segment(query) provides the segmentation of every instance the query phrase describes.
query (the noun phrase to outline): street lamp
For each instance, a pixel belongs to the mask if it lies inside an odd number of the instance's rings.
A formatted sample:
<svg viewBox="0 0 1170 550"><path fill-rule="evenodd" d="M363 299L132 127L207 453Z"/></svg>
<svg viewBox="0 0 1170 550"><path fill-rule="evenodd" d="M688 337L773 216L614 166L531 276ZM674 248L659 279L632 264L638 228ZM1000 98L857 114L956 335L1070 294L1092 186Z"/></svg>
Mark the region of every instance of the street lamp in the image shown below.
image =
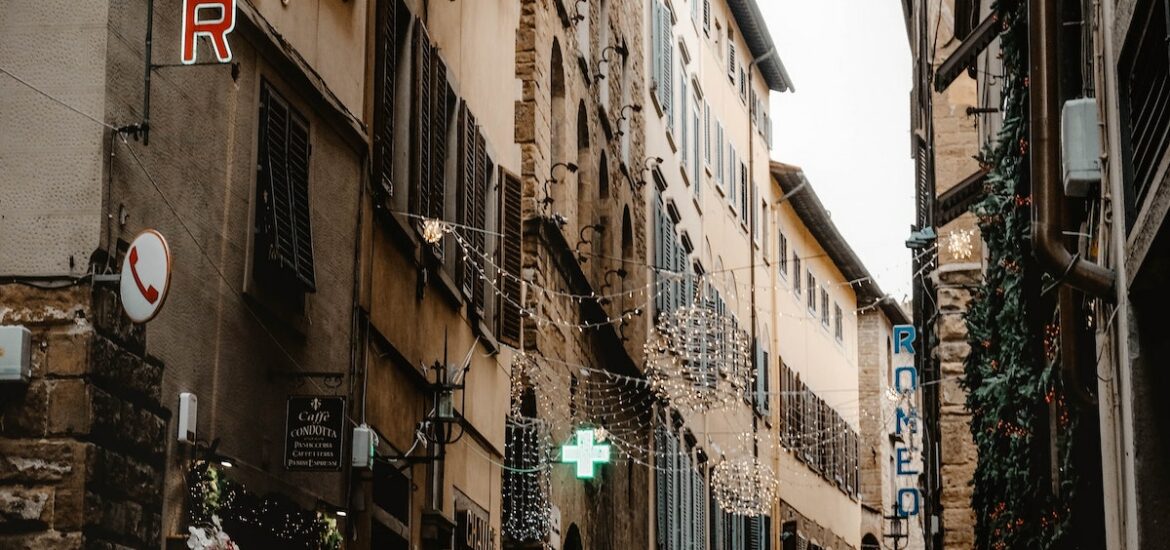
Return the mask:
<svg viewBox="0 0 1170 550"><path fill-rule="evenodd" d="M889 532L883 536L893 540L894 550L899 550L901 541L908 538L905 522L909 519L900 512L898 504L896 503L892 505L892 514L883 518L890 522Z"/></svg>

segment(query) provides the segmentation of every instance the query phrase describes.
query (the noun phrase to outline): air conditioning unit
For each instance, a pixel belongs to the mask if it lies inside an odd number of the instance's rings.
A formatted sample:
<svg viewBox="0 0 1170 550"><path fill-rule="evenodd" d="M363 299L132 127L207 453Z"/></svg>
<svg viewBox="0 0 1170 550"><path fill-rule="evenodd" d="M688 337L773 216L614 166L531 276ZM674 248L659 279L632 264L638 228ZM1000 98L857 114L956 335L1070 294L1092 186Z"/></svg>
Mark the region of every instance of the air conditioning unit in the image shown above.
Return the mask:
<svg viewBox="0 0 1170 550"><path fill-rule="evenodd" d="M1097 106L1094 98L1081 98L1068 101L1064 104L1061 117L1062 169L1063 182L1066 196L1081 198L1087 197L1093 185L1101 182L1100 144Z"/></svg>
<svg viewBox="0 0 1170 550"><path fill-rule="evenodd" d="M0 326L0 383L10 382L21 383L28 383L31 376L31 333L25 326Z"/></svg>

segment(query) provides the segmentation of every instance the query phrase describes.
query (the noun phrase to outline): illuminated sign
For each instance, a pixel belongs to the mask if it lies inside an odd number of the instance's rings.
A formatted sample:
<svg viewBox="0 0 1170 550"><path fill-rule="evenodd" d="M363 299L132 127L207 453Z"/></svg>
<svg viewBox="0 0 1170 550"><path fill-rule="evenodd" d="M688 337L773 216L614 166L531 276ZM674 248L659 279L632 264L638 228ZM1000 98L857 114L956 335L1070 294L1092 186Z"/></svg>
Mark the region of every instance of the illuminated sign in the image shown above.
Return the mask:
<svg viewBox="0 0 1170 550"><path fill-rule="evenodd" d="M898 325L893 327L894 359L896 366L894 373L894 385L899 398L895 414L895 433L900 436L904 431L910 434L910 446L903 441L895 445L895 473L900 477L911 477L911 487L899 488L896 494L895 507L897 516L906 517L919 514L921 506L921 495L917 486L917 472L912 464L914 450L913 437L918 431L918 411L914 401L918 386L918 373L914 363L915 354L916 328L912 325Z"/></svg>
<svg viewBox="0 0 1170 550"><path fill-rule="evenodd" d="M591 429L581 429L576 432L576 445L565 445L562 449L562 461L566 463L576 463L576 474L578 478L589 479L594 477L595 464L608 463L610 455L610 446L595 444L595 431Z"/></svg>
<svg viewBox="0 0 1170 550"><path fill-rule="evenodd" d="M209 39L216 57L220 63L229 63L232 59L232 53L226 36L235 28L236 8L236 0L183 0L183 7L181 33L181 63L187 65L196 63L197 51L197 40L201 37Z"/></svg>

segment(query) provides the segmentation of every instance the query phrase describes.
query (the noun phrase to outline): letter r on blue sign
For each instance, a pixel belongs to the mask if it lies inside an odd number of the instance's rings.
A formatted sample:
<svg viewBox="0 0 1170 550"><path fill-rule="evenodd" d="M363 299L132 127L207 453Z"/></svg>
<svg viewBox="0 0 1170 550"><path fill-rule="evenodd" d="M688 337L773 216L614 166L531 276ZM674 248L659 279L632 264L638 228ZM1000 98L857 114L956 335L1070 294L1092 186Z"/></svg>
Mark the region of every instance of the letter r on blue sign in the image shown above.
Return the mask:
<svg viewBox="0 0 1170 550"><path fill-rule="evenodd" d="M895 354L901 353L914 354L914 343L916 339L916 328L912 325L897 325L893 327L894 351Z"/></svg>

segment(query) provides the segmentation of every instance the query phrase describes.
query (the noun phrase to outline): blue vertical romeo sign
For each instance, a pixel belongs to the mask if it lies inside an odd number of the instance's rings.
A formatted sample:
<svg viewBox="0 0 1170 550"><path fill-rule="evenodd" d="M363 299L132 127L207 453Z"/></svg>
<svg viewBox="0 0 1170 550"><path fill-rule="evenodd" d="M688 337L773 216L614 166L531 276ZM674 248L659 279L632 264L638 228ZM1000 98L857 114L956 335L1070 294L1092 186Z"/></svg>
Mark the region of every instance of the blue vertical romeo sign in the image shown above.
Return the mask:
<svg viewBox="0 0 1170 550"><path fill-rule="evenodd" d="M893 340L895 369L894 374L894 386L899 398L895 412L895 434L900 435L907 431L909 437L902 439L895 445L895 470L899 478L910 478L911 483L909 487L899 488L896 495L895 509L898 516L906 517L919 514L921 504L921 497L915 478L919 473L912 464L913 453L916 449L913 443L913 437L918 431L918 414L915 398L919 383L917 370L915 366L916 342L917 335L915 325L895 325L893 329Z"/></svg>

